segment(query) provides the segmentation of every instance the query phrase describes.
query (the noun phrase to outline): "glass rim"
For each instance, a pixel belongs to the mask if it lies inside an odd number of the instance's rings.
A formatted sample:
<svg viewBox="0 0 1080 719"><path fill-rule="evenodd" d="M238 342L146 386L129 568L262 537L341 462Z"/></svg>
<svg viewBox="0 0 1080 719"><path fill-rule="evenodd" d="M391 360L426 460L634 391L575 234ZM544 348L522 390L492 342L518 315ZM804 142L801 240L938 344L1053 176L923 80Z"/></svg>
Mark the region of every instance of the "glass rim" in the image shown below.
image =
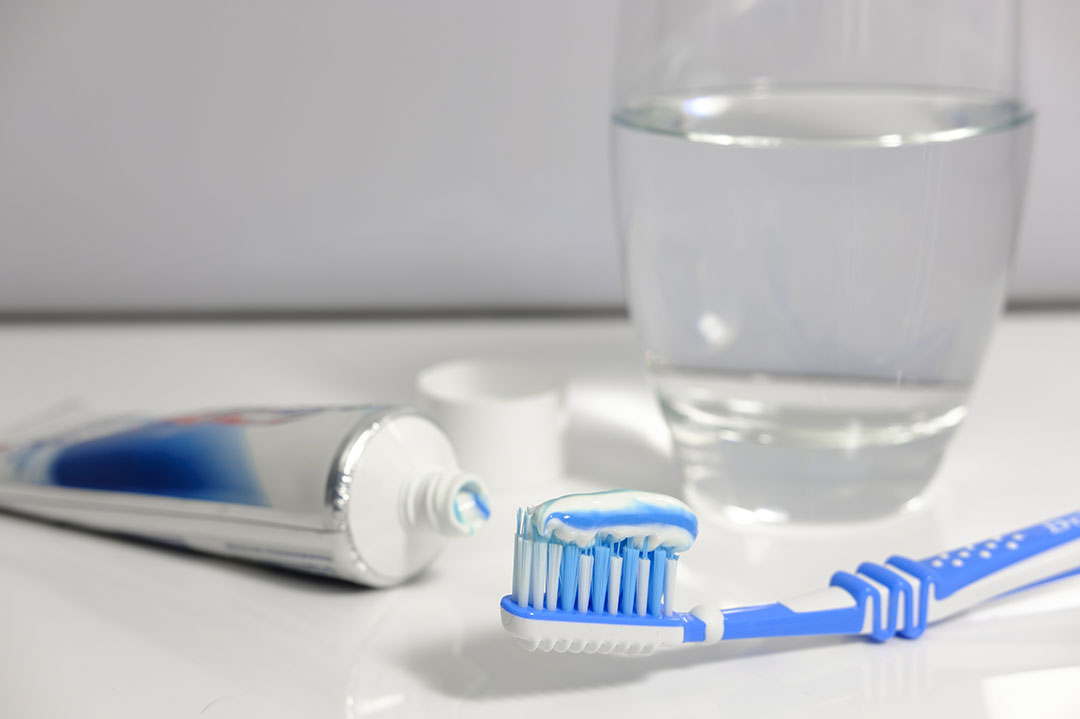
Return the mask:
<svg viewBox="0 0 1080 719"><path fill-rule="evenodd" d="M611 113L611 122L624 128L714 145L753 148L828 147L896 147L956 141L1009 130L1033 121L1037 112L1023 99L989 90L900 84L838 83L772 83L752 85L722 86L677 92L672 91L642 99L620 103ZM876 136L850 136L804 137L749 133L732 134L707 130L671 128L635 121L634 113L662 105L665 100L675 104L697 99L726 97L763 98L779 94L834 92L842 93L868 90L894 92L898 95L917 91L928 96L961 94L999 103L1008 109L997 120L979 125L936 130L881 134Z"/></svg>

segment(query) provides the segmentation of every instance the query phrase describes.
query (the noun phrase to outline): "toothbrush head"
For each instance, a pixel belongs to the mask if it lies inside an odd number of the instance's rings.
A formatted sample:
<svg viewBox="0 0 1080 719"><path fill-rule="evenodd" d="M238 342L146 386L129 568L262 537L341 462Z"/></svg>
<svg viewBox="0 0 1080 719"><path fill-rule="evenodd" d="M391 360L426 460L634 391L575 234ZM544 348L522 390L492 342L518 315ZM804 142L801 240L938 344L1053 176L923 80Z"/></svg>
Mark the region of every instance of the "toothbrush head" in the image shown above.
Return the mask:
<svg viewBox="0 0 1080 719"><path fill-rule="evenodd" d="M696 539L697 520L692 511L681 502L665 495L625 491L569 495L517 512L512 592L501 600L503 626L529 649L581 652L648 654L659 646L704 640L705 624L692 614L674 612L675 582L678 558Z"/></svg>

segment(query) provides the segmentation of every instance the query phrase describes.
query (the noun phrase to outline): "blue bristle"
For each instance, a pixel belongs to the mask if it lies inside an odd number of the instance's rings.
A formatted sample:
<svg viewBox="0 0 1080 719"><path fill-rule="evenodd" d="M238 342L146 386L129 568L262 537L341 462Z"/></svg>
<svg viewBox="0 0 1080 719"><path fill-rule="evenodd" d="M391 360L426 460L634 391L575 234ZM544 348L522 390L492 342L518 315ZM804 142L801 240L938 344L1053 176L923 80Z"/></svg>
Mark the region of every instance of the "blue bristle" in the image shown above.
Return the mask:
<svg viewBox="0 0 1080 719"><path fill-rule="evenodd" d="M564 610L573 610L575 606L578 578L579 559L582 549L576 545L567 543L563 548L562 562L561 566L559 596L559 606Z"/></svg>
<svg viewBox="0 0 1080 719"><path fill-rule="evenodd" d="M594 558L592 588L591 607L594 612L600 612L604 611L610 572L610 561L612 550L610 539L594 546Z"/></svg>
<svg viewBox="0 0 1080 719"><path fill-rule="evenodd" d="M663 548L659 548L652 552L650 565L649 592L647 603L647 610L650 615L658 617L661 612L661 599L663 592L666 567L667 551Z"/></svg>
<svg viewBox="0 0 1080 719"><path fill-rule="evenodd" d="M619 612L623 614L634 614L634 603L640 554L640 551L627 540L622 543L622 571Z"/></svg>

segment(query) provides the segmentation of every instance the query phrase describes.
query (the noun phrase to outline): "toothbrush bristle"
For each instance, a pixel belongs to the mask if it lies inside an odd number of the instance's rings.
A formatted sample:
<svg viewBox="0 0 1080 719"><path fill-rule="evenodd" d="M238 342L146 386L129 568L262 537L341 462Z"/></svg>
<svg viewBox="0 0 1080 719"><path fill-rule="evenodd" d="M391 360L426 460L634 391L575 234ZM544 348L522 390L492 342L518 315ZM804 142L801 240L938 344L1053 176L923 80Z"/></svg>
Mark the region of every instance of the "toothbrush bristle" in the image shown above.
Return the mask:
<svg viewBox="0 0 1080 719"><path fill-rule="evenodd" d="M646 617L669 617L673 614L676 564L678 557L670 546L650 548L646 537L629 537L617 541L601 533L585 546L562 541L554 536L544 537L535 530L531 510L518 509L511 597L518 606L580 614L598 614Z"/></svg>

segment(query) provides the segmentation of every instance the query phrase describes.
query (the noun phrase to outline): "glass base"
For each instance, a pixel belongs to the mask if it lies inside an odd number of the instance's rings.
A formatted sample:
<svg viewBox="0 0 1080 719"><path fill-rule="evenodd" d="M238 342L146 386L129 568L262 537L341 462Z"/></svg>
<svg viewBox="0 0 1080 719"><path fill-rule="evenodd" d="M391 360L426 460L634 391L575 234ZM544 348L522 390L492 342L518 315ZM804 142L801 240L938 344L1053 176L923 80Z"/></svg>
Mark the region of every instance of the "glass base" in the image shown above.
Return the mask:
<svg viewBox="0 0 1080 719"><path fill-rule="evenodd" d="M962 402L967 387L899 387L853 382L767 378L725 378L680 375L658 376L661 405L670 428L685 481L687 497L696 510L709 517L743 523L812 523L858 521L890 515L900 510L923 491L933 477L953 433L967 411Z"/></svg>
<svg viewBox="0 0 1080 719"><path fill-rule="evenodd" d="M888 516L904 508L926 488L941 460L948 438L940 437L903 446L867 448L855 451L794 448L743 444L721 441L707 447L675 444L684 477L687 500L695 510L704 516L741 523L813 523L858 521Z"/></svg>

